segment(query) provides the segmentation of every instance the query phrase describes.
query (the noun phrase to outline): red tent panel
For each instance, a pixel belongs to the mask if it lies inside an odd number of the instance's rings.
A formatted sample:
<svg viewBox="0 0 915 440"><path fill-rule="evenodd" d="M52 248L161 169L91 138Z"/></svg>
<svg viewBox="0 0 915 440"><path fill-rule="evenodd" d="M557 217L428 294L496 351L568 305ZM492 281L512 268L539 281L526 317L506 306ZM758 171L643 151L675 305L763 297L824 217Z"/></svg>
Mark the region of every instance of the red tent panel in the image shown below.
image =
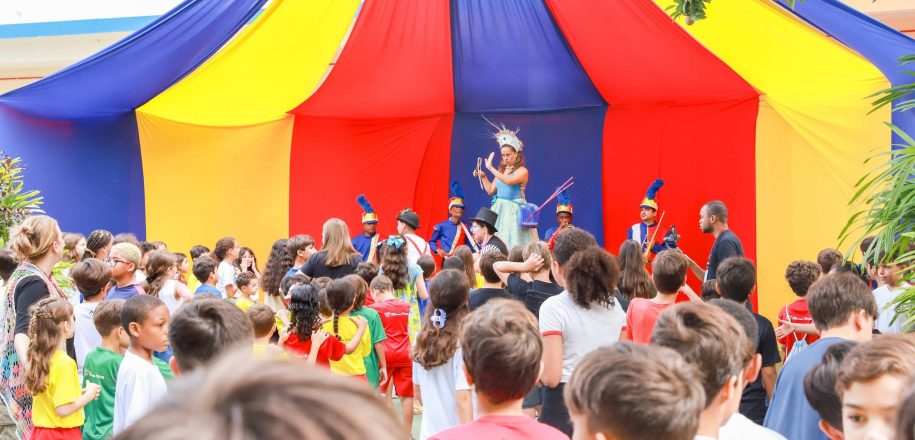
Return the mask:
<svg viewBox="0 0 915 440"><path fill-rule="evenodd" d="M321 223L330 216L352 213L345 218L353 235L360 231L359 208L355 201L357 194L364 192L380 215L379 231L393 233L396 213L408 204L419 213L423 227L429 228L447 207L450 140L454 104L449 11L448 0L367 0L364 5L353 31L335 67L317 92L293 111L296 118L292 144L290 190L290 232L320 235Z"/></svg>

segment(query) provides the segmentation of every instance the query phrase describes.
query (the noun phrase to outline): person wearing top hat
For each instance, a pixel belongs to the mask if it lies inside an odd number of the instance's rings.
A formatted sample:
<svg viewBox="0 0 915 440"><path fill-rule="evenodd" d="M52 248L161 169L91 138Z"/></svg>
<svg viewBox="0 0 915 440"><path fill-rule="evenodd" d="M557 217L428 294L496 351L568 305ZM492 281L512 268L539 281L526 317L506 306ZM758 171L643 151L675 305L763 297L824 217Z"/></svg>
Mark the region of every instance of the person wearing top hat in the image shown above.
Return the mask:
<svg viewBox="0 0 915 440"><path fill-rule="evenodd" d="M431 249L429 243L414 233L420 226L420 222L418 214L408 208L401 211L397 218L397 232L404 237L407 243L407 258L408 264L413 265L417 264L417 260L423 255L431 255Z"/></svg>
<svg viewBox="0 0 915 440"><path fill-rule="evenodd" d="M650 249L652 254L676 247L675 245L669 245L666 236L660 236L655 233L658 226L656 219L659 206L656 197L658 192L664 184L663 179L656 179L649 188L646 194L640 205L640 212L641 222L633 225L627 230L627 239L636 241L641 244L643 253Z"/></svg>
<svg viewBox="0 0 915 440"><path fill-rule="evenodd" d="M572 224L573 208L568 190L564 190L558 195L557 199L556 218L557 216L558 227L548 229L543 238L549 243L549 249L552 249L555 241L555 237L561 232L575 227Z"/></svg>
<svg viewBox="0 0 915 440"><path fill-rule="evenodd" d="M485 167L493 176L491 181L483 169L474 170L474 176L479 178L482 185L487 194L494 196L491 208L497 215L499 223L492 226L499 231L499 236L507 246L524 245L536 240L538 236L536 228L522 229L522 206L527 205L525 198L525 189L529 180L529 172L525 165L523 149L523 143L517 135L518 130L513 131L501 126L497 126L490 122L498 130L494 135L498 145L501 156L501 163L497 169L493 164L494 153L491 153L485 161Z"/></svg>
<svg viewBox="0 0 915 440"><path fill-rule="evenodd" d="M479 254L494 250L499 252L504 255L508 255L508 248L505 242L495 235L498 231L496 227L498 220L498 214L489 208L481 207L476 216L472 219L471 232L475 241L479 244Z"/></svg>
<svg viewBox="0 0 915 440"><path fill-rule="evenodd" d="M363 232L352 238L352 245L362 256L362 262L373 260L380 237L376 230L377 226L378 218L369 202L364 195L358 195L357 200L363 211L362 218L362 222Z"/></svg>
<svg viewBox="0 0 915 440"><path fill-rule="evenodd" d="M463 244L471 247L469 230L466 225L460 222L464 211L463 192L459 182L455 180L451 182L449 203L448 207L449 211L449 218L434 226L432 235L429 241L429 244L432 252L440 257L452 256L454 251L458 246Z"/></svg>

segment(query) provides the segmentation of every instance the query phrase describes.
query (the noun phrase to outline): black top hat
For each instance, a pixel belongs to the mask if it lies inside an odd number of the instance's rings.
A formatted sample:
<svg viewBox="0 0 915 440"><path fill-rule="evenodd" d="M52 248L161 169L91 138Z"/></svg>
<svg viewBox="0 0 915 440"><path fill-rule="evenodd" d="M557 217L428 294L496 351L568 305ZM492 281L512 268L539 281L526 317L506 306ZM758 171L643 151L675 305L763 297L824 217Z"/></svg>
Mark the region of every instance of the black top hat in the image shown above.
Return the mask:
<svg viewBox="0 0 915 440"><path fill-rule="evenodd" d="M495 225L496 225L498 214L490 209L482 206L472 221L476 221L487 224L491 228L493 233L498 232Z"/></svg>
<svg viewBox="0 0 915 440"><path fill-rule="evenodd" d="M397 220L401 221L406 224L410 226L414 229L419 229L419 225L420 221L418 215L413 211L409 209L405 209L398 215Z"/></svg>

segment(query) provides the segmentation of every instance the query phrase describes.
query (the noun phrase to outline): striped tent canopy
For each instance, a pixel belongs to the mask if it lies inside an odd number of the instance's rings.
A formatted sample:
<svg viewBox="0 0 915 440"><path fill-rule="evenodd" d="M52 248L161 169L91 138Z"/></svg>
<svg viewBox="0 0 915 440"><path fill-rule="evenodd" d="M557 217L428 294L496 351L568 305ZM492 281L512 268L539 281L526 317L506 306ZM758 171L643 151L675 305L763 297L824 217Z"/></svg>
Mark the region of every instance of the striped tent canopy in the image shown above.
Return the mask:
<svg viewBox="0 0 915 440"><path fill-rule="evenodd" d="M793 297L783 281L784 268L792 259L813 259L821 248L833 246L852 209L847 203L868 156L892 145L887 121L912 130L912 116L872 110L867 96L907 80L895 59L915 52L915 41L833 0L805 0L795 11L771 0L716 0L709 4L708 19L688 27L672 20L663 12L672 0L275 0L258 16L265 0L190 0L113 46L61 72L0 97L0 148L26 159L28 185L43 191L46 210L61 221L63 230L87 232L98 227L163 240L177 250L232 234L264 256L274 239L301 232L319 236L325 218L344 218L356 234L361 212L354 198L364 192L378 211L380 232L392 232L397 212L409 206L419 213L424 231L447 216L449 182L455 178L465 187L468 213L491 203L472 175L477 159L497 150L487 119L519 129L530 179L526 198L537 204L569 177L574 175L575 224L590 231L613 252L622 242L649 184L657 177L667 182L657 198L666 224L679 227L682 249L702 262L714 240L697 229L699 207L716 198L729 206L729 223L759 267L760 310L770 317ZM541 231L555 224L551 216L542 216Z"/></svg>

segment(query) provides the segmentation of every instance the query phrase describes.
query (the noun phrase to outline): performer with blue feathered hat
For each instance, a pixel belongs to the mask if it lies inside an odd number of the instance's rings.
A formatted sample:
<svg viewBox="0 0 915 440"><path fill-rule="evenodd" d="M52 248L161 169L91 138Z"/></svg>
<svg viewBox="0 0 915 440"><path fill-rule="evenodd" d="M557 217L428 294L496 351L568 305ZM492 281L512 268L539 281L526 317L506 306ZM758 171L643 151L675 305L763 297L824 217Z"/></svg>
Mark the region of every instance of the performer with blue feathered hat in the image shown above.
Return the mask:
<svg viewBox="0 0 915 440"><path fill-rule="evenodd" d="M656 230L659 226L656 220L659 207L657 200L657 193L664 186L664 181L659 178L652 183L640 205L640 214L641 222L633 225L627 230L627 239L639 242L642 246L642 251L647 255L650 248L650 253L655 254L664 250L669 249L676 248L676 240L672 240L672 234L676 235L675 230L672 230L662 237L657 235Z"/></svg>
<svg viewBox="0 0 915 440"><path fill-rule="evenodd" d="M449 218L434 226L432 235L429 241L432 252L440 257L452 256L456 248L462 244L472 248L472 245L469 239L470 235L469 230L466 225L462 223L461 219L464 212L464 193L459 181L453 180L450 186L450 194L448 207L449 213Z"/></svg>
<svg viewBox="0 0 915 440"><path fill-rule="evenodd" d="M557 198L556 216L558 224L557 227L548 229L543 237L549 244L549 248L552 249L555 238L560 232L574 228L572 224L573 210L573 206L571 201L571 197L567 189L561 192L560 192Z"/></svg>
<svg viewBox="0 0 915 440"><path fill-rule="evenodd" d="M377 227L378 217L363 193L356 198L363 211L362 216L362 220L363 232L352 238L352 245L362 256L362 261L373 261L377 243L381 237L377 233Z"/></svg>

